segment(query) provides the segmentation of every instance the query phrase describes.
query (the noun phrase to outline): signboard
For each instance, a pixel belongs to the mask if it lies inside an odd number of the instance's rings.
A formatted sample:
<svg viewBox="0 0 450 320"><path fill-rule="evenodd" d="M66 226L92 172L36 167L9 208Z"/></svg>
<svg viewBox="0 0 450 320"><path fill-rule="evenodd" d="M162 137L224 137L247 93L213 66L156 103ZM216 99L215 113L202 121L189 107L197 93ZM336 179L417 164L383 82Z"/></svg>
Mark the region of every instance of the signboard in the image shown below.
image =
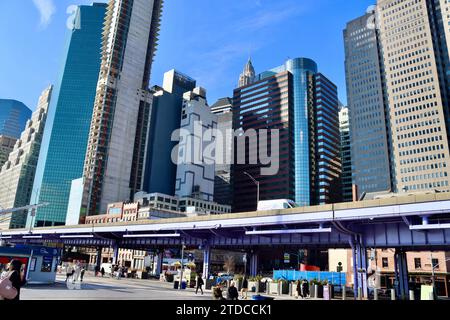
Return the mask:
<svg viewBox="0 0 450 320"><path fill-rule="evenodd" d="M285 253L284 256L284 263L290 263L290 254L289 253Z"/></svg>
<svg viewBox="0 0 450 320"><path fill-rule="evenodd" d="M37 258L32 258L30 264L30 271L34 272L36 268L36 266Z"/></svg>
<svg viewBox="0 0 450 320"><path fill-rule="evenodd" d="M43 256L41 271L42 272L52 272L52 268L53 256Z"/></svg>
<svg viewBox="0 0 450 320"><path fill-rule="evenodd" d="M434 300L433 290L433 286L429 285L422 285L421 288L421 300Z"/></svg>

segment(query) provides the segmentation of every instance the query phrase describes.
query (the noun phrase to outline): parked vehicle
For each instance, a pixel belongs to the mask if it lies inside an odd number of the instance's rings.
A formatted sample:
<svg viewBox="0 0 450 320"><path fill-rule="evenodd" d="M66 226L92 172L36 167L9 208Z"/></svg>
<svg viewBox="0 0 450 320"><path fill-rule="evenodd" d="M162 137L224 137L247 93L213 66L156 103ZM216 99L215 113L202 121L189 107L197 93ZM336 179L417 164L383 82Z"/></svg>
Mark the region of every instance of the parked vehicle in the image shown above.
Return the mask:
<svg viewBox="0 0 450 320"><path fill-rule="evenodd" d="M259 201L257 210L260 211L280 210L298 207L298 206L294 201L287 199L280 199L276 200L271 200Z"/></svg>
<svg viewBox="0 0 450 320"><path fill-rule="evenodd" d="M111 263L102 263L100 267L100 271L103 268L105 270L105 274L110 275L112 275L113 271L113 264Z"/></svg>

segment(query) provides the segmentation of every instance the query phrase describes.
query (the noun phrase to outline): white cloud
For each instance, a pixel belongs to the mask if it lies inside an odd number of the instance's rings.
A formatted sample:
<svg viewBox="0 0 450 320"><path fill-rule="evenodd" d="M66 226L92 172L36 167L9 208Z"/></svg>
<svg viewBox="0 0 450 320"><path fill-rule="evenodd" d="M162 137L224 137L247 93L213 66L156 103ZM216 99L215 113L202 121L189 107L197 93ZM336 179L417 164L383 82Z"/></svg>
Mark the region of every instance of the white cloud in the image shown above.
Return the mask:
<svg viewBox="0 0 450 320"><path fill-rule="evenodd" d="M35 6L38 10L40 14L40 26L43 28L47 27L50 23L54 14L55 14L56 10L56 8L53 2L53 0L33 0L33 2Z"/></svg>

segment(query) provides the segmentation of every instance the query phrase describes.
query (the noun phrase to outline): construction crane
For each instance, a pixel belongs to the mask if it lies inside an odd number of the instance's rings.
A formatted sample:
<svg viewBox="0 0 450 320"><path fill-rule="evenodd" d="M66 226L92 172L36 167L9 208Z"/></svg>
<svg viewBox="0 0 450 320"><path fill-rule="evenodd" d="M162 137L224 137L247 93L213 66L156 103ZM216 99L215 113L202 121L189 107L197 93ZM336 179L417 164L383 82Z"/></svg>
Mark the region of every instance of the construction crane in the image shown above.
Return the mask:
<svg viewBox="0 0 450 320"><path fill-rule="evenodd" d="M48 206L50 204L48 203L40 203L42 204L37 204L25 206L23 207L7 209L1 209L0 207L0 215L5 214L11 213L19 211L29 210L32 209L36 209L40 207Z"/></svg>

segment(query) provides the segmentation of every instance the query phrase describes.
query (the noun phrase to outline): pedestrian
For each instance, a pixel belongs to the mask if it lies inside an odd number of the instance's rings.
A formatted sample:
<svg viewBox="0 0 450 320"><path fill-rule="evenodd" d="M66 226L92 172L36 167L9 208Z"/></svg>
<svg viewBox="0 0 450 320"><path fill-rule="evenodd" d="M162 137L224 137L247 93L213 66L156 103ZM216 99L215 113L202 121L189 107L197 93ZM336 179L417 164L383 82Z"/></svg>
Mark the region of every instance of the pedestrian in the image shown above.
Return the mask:
<svg viewBox="0 0 450 320"><path fill-rule="evenodd" d="M98 265L96 265L94 270L95 276L96 277L97 277L99 272L100 272L100 269Z"/></svg>
<svg viewBox="0 0 450 320"><path fill-rule="evenodd" d="M117 267L115 272L116 274L116 279L119 280L120 280L122 272L122 268L121 267Z"/></svg>
<svg viewBox="0 0 450 320"><path fill-rule="evenodd" d="M302 294L304 298L310 297L308 296L310 295L309 288L309 284L307 280L303 280L302 287Z"/></svg>
<svg viewBox="0 0 450 320"><path fill-rule="evenodd" d="M69 264L67 264L66 267L66 278L65 282L67 282L69 278L73 276L74 271L72 266Z"/></svg>
<svg viewBox="0 0 450 320"><path fill-rule="evenodd" d="M302 293L302 283L303 283L300 279L299 281L298 279L297 284L296 290L299 298L300 296L303 300L304 297Z"/></svg>
<svg viewBox="0 0 450 320"><path fill-rule="evenodd" d="M103 266L101 269L101 273L102 277L103 278L105 274L105 270Z"/></svg>
<svg viewBox="0 0 450 320"><path fill-rule="evenodd" d="M216 300L226 300L223 298L222 287L221 289L221 284L218 284L215 288L214 286L213 293L213 299Z"/></svg>
<svg viewBox="0 0 450 320"><path fill-rule="evenodd" d="M196 294L198 294L198 292L200 289L203 296L204 293L202 288L204 284L204 282L202 276L202 274L200 274L197 276L196 287Z"/></svg>
<svg viewBox="0 0 450 320"><path fill-rule="evenodd" d="M239 297L239 293L236 287L234 282L232 282L231 281L230 286L228 289L228 296L229 300L238 300Z"/></svg>
<svg viewBox="0 0 450 320"><path fill-rule="evenodd" d="M80 274L80 281L83 282L84 275L86 270L85 267L82 267Z"/></svg>
<svg viewBox="0 0 450 320"><path fill-rule="evenodd" d="M247 298L248 288L248 281L246 275L243 280L242 288L241 291L241 295L242 299L247 299L248 297Z"/></svg>
<svg viewBox="0 0 450 320"><path fill-rule="evenodd" d="M9 266L9 270L5 277L9 278L10 281L12 285L17 291L17 296L10 300L20 300L20 291L21 287L25 285L26 281L24 278L23 272L21 271L22 263L21 261L13 259L10 263Z"/></svg>

